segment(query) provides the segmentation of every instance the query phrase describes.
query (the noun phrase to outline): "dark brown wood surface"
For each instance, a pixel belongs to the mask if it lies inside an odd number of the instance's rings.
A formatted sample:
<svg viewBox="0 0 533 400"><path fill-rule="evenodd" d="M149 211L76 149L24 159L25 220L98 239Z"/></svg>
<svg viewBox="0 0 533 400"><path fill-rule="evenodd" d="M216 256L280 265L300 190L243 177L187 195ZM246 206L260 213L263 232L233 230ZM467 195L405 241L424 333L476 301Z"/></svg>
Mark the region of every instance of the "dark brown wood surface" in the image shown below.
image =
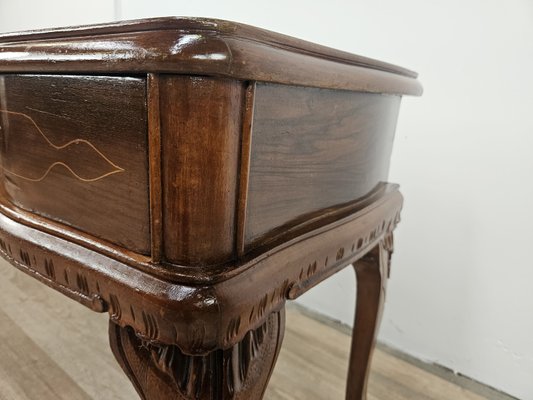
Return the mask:
<svg viewBox="0 0 533 400"><path fill-rule="evenodd" d="M0 41L15 42L30 40L48 40L56 38L66 39L67 38L119 33L123 35L127 33L137 32L171 30L203 32L245 39L283 48L299 53L318 55L323 58L329 58L335 61L372 68L416 78L417 74L413 71L391 64L320 45L275 32L236 22L210 18L178 17L163 17L147 19L124 21L82 26L46 29L24 32L4 33L0 35Z"/></svg>
<svg viewBox="0 0 533 400"><path fill-rule="evenodd" d="M148 74L147 81L147 99L149 155L149 177L150 199L151 247L151 261L155 264L161 262L163 250L163 234L162 230L163 222L162 199L162 188L161 141L161 126L159 82L159 76L155 74Z"/></svg>
<svg viewBox="0 0 533 400"><path fill-rule="evenodd" d="M3 75L0 79L0 116L2 184L7 201L19 207L140 253L150 255L147 150L146 80L140 78L34 75Z"/></svg>
<svg viewBox="0 0 533 400"><path fill-rule="evenodd" d="M213 75L243 80L250 80L381 93L410 94L421 94L422 89L416 78L416 73L397 66L344 52L242 24L211 19L193 18L163 18L158 19L122 22L97 26L74 27L25 33L5 34L0 36L0 71L9 72L17 71L36 72L53 71L70 72L145 73L149 72Z"/></svg>
<svg viewBox="0 0 533 400"><path fill-rule="evenodd" d="M112 350L141 395L147 399L261 399L282 340L284 302L294 299L347 265L355 262L360 284L347 398L364 400L367 371L379 319L392 233L397 225L403 200L397 186L386 182L400 95L422 93L415 72L251 27L217 20L170 18L0 36L0 119L1 125L0 254L19 269L97 312L109 312Z"/></svg>
<svg viewBox="0 0 533 400"><path fill-rule="evenodd" d="M175 344L188 354L205 354L217 348L228 348L242 340L247 331L261 325L267 315L279 309L287 299L295 299L320 282L364 255L394 229L398 220L403 198L392 184L382 197L358 212L290 240L247 261L239 263L218 275L218 281L187 283L171 282L139 270L92 250L13 220L0 213L0 254L18 268L95 311L107 311L117 324L132 327L140 336L160 343Z"/></svg>
<svg viewBox="0 0 533 400"><path fill-rule="evenodd" d="M110 321L109 331L111 348L117 360L134 385L141 398L145 400L171 399L189 400L232 399L239 400L262 399L279 353L283 339L285 324L285 309L270 314L264 324L255 329L249 331L243 340L226 350L219 349L206 355L198 356L184 354L178 347L151 343L140 338L129 328L123 328Z"/></svg>
<svg viewBox="0 0 533 400"><path fill-rule="evenodd" d="M284 233L288 227L310 220L309 217L332 207L352 202L367 195L387 178L400 97L265 84L258 84L255 90L255 96L245 232L245 243L248 249L275 234Z"/></svg>
<svg viewBox="0 0 533 400"><path fill-rule="evenodd" d="M357 288L356 295L357 295L349 365L347 377L346 400L357 400L366 398L371 361L384 306L387 283L390 273L390 262L393 250L393 234L387 234L383 240L354 265L356 273Z"/></svg>
<svg viewBox="0 0 533 400"><path fill-rule="evenodd" d="M171 262L191 265L207 265L230 260L235 255L235 221L237 198L239 157L240 153L241 111L245 87L241 82L200 77L174 76L163 76L159 84L161 107L161 125L163 149L162 160L163 164L163 225L165 258Z"/></svg>
<svg viewBox="0 0 533 400"><path fill-rule="evenodd" d="M123 327L116 337L124 344L118 346L112 342L115 353L126 343L129 354L118 355L135 366L128 373L137 387L149 388L147 399L172 399L167 389L181 382L177 373L193 382L208 381L215 371L222 371L221 379L225 382L235 382L235 370L246 376L270 371L273 358L260 356L251 363L246 354L273 354L256 350L246 353L249 331L263 332L260 328L282 308L286 299L295 298L350 263L356 262L376 246L386 242L398 221L402 200L395 187L391 187L385 196L361 211L289 242L241 266L240 270L226 276L224 281L213 285L192 286L169 283L140 272L75 244L58 240L50 235L25 226L0 215L0 254L21 270L96 311L108 311L113 324ZM356 320L363 325L361 351L369 355L370 349L363 343L371 343L377 318L370 308L365 318ZM176 361L180 353L199 356L189 360L206 358L216 361L210 368L197 370L197 362L186 363L187 367ZM221 368L213 352L234 348L226 368ZM222 398L233 399L246 392L250 386L243 386ZM363 357L363 364L356 365L356 370L366 371L369 359ZM261 399L257 391L249 399ZM370 307L373 300L365 297L365 301ZM179 390L174 390L174 396L179 396Z"/></svg>

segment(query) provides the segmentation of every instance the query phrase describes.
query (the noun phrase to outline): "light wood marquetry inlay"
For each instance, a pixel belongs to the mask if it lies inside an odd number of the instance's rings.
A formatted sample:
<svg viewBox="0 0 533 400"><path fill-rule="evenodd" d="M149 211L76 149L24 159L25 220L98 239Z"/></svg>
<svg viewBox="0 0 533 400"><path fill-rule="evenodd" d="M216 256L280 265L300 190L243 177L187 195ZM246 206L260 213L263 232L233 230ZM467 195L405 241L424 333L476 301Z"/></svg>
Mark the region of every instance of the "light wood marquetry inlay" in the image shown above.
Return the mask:
<svg viewBox="0 0 533 400"><path fill-rule="evenodd" d="M93 177L88 176L84 177L79 175L70 165L62 161L56 161L51 164L41 176L25 176L24 171L16 172L3 167L3 170L11 175L33 182L38 182L43 181L54 167L59 166L63 167L79 180L83 182L94 182L114 174L124 172L124 169L117 165L107 157L94 145L90 141L83 139L73 139L62 145L58 145L52 142L42 130L32 117L24 113L0 109L0 113L15 117L10 121L11 125L16 117L28 120L32 124L35 129L35 141L34 145L39 145L39 141L44 140L45 146L48 145L52 151L68 150L71 146L82 145L87 146L89 151L93 151L95 156L95 163L99 157L111 167L109 172Z"/></svg>

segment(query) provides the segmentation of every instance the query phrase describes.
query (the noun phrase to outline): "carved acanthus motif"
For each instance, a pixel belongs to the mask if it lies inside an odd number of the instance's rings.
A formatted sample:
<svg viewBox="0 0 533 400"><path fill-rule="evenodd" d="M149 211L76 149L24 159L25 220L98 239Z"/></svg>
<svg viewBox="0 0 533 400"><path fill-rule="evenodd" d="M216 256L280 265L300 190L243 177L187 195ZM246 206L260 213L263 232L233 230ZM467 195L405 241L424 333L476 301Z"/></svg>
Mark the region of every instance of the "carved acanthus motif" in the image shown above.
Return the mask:
<svg viewBox="0 0 533 400"><path fill-rule="evenodd" d="M173 392L178 393L181 399L209 399L218 398L247 400L253 398L259 398L258 388L263 389L268 380L279 349L282 339L284 319L284 310L270 314L263 325L256 329L249 331L242 340L229 349L219 349L205 355L192 356L185 354L176 346L158 344L137 336L128 328L120 328L112 323L110 330L112 348L115 355L132 381L136 383L137 388L141 393L148 392L148 388L153 391L152 384L145 370L137 370L140 359L144 368L150 368L166 376L157 390L161 395Z"/></svg>

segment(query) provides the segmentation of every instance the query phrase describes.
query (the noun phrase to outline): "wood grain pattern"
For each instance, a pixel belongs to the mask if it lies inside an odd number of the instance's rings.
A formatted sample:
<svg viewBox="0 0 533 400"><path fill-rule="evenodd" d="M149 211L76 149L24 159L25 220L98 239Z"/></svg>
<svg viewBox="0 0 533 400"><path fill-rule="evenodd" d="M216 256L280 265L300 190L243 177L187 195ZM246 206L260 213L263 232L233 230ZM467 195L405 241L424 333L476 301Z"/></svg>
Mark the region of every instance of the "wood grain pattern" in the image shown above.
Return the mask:
<svg viewBox="0 0 533 400"><path fill-rule="evenodd" d="M44 396L61 400L90 400L90 398L82 388L63 370L55 363L53 359L28 336L4 311L0 309L0 339L0 351L2 355L0 366L0 399L40 399ZM28 359L26 363L31 364L31 369L21 363L21 359ZM28 385L28 379L21 371L25 370L32 383ZM14 365L18 373L13 373ZM5 287L4 282L2 287L3 291ZM8 343L4 338L9 338Z"/></svg>
<svg viewBox="0 0 533 400"><path fill-rule="evenodd" d="M118 73L147 72L219 76L241 80L261 81L368 92L421 95L422 89L414 72L390 64L311 43L284 35L233 22L199 18L175 18L171 17L89 26L0 35L0 71L8 72L17 71L60 71L64 72L103 71Z"/></svg>
<svg viewBox="0 0 533 400"><path fill-rule="evenodd" d="M162 260L163 232L163 217L161 192L162 184L161 148L162 144L161 139L161 128L159 81L159 76L155 74L148 74L147 81L147 96L149 159L150 217L151 229L151 258L154 263L158 263Z"/></svg>
<svg viewBox="0 0 533 400"><path fill-rule="evenodd" d="M370 372L370 365L384 306L387 282L390 274L390 260L392 253L392 234L389 234L375 247L360 260L354 264L357 278L357 297L349 365L347 377L346 400L357 399L367 399L367 389Z"/></svg>
<svg viewBox="0 0 533 400"><path fill-rule="evenodd" d="M142 254L150 254L147 159L146 96L145 79L131 78L79 76L5 75L0 78L0 121L2 165L2 185L8 201L17 206Z"/></svg>
<svg viewBox="0 0 533 400"><path fill-rule="evenodd" d="M160 82L161 104L161 124L163 143L163 169L164 251L166 259L171 262L193 265L208 265L230 260L235 255L236 213L241 124L241 108L243 103L244 87L241 82L199 77L163 76Z"/></svg>
<svg viewBox="0 0 533 400"><path fill-rule="evenodd" d="M311 44L255 28L219 20L170 18L0 36L0 72L4 71L1 93L3 191L0 204L0 255L17 268L96 312L107 312L111 321L111 345L126 372L145 399L261 399L279 348L283 327L280 318L287 299L294 299L344 267L365 258L384 246L398 223L403 200L397 186L386 182L388 167L400 95L422 93L416 74L403 68ZM364 297L368 313L357 316L355 351L364 357L352 357L350 372L355 382L365 382L380 302ZM348 387L348 396L364 399L365 384ZM376 279L363 279L365 288L377 288Z"/></svg>
<svg viewBox="0 0 533 400"><path fill-rule="evenodd" d="M395 186L390 185L389 190L382 198L356 213L302 235L243 263L219 273L217 280L182 283L163 280L71 242L59 240L52 235L16 222L0 213L0 255L19 269L95 311L108 312L115 323L132 327L140 337L170 345L175 344L188 354L204 354L220 348L228 348L241 341L249 330L259 327L268 315L281 307L287 298L294 299L334 273L360 258L396 227L402 204L402 197ZM54 266L54 279L48 276L48 267L52 262ZM339 259L340 248L345 249Z"/></svg>
<svg viewBox="0 0 533 400"><path fill-rule="evenodd" d="M263 84L257 84L255 97L247 211L245 234L245 242L248 249L274 235L285 232L289 227L310 219L313 214L322 212L326 209L352 202L365 196L387 179L390 158L399 104L399 97Z"/></svg>
<svg viewBox="0 0 533 400"><path fill-rule="evenodd" d="M243 109L243 117L240 149L241 148L239 172L239 185L237 209L237 214L236 251L238 257L243 257L245 250L245 233L249 187L250 162L251 152L251 147L253 124L253 117L255 97L255 91L256 83L251 81L246 88Z"/></svg>

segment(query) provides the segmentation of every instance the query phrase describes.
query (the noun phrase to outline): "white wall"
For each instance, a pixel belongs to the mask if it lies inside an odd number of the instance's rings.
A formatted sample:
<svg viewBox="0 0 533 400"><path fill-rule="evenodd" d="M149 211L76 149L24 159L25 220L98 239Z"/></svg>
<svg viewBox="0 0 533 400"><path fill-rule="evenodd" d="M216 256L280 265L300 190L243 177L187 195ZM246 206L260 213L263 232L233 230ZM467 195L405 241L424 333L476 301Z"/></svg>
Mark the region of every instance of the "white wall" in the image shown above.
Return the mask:
<svg viewBox="0 0 533 400"><path fill-rule="evenodd" d="M36 29L113 21L117 13L118 3L115 4L112 0L93 0L89 1L73 0L0 0L0 32L7 32L32 29Z"/></svg>
<svg viewBox="0 0 533 400"><path fill-rule="evenodd" d="M269 0L261 2L208 0L197 2L123 0L91 2L61 1L67 6L45 14L51 3L34 1L0 1L0 31L30 27L110 19L110 13L121 19L167 15L212 16L248 23L412 68L418 71L425 90L423 98L404 98L389 180L401 183L406 200L402 222L397 231L393 270L380 339L412 355L441 364L523 399L533 400L533 293L530 289L533 276L530 248L533 237L533 116L533 3L529 0L451 0L444 2L416 0L348 1L334 0L323 2ZM352 269L347 269L303 297L300 302L318 311L351 324L353 318L354 276Z"/></svg>

